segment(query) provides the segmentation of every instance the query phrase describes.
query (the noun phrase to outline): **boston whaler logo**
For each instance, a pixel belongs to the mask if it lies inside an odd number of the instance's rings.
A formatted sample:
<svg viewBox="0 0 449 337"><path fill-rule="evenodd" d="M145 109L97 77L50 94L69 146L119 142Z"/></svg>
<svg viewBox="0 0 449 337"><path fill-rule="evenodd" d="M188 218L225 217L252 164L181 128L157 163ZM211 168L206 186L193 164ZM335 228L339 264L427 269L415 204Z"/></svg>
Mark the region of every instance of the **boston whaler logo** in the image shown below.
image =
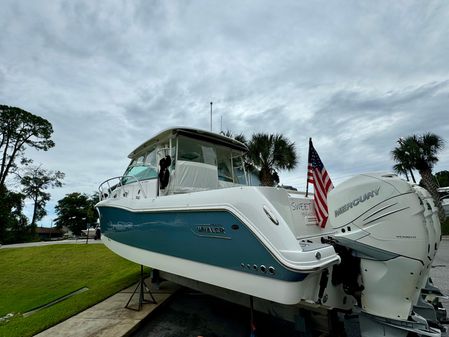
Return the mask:
<svg viewBox="0 0 449 337"><path fill-rule="evenodd" d="M231 238L226 235L225 229L223 226L215 224L200 224L193 226L192 230L194 234L198 235L199 236L205 237L220 238L229 239Z"/></svg>
<svg viewBox="0 0 449 337"><path fill-rule="evenodd" d="M374 189L371 191L367 192L351 201L351 202L347 203L335 211L335 217L337 217L350 209L354 207L357 207L359 204L364 202L379 195L380 186L376 188L378 189Z"/></svg>
<svg viewBox="0 0 449 337"><path fill-rule="evenodd" d="M217 234L224 234L225 232L225 231L224 227L217 225L208 225L202 224L204 225L197 225L196 228L196 232L204 234L204 233Z"/></svg>

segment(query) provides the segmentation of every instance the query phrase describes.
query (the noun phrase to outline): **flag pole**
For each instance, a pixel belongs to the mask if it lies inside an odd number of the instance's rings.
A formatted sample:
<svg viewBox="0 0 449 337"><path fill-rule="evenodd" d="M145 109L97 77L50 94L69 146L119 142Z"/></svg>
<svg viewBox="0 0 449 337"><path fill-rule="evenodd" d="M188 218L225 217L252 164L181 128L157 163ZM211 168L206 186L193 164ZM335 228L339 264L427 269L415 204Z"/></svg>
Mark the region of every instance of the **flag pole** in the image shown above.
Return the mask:
<svg viewBox="0 0 449 337"><path fill-rule="evenodd" d="M306 190L305 197L308 197L308 193L309 179L308 174L309 170L310 158L310 150L312 142L312 138L310 137L309 136L309 141L308 158L307 171L307 175Z"/></svg>

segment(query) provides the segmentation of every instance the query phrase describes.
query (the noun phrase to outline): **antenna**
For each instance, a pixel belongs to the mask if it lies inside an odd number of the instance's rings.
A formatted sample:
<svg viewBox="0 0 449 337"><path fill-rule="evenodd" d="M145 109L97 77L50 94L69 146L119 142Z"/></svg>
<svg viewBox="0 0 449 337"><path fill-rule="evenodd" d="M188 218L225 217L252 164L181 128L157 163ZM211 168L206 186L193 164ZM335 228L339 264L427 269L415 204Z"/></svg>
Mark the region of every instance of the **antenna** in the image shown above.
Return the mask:
<svg viewBox="0 0 449 337"><path fill-rule="evenodd" d="M223 117L221 114L220 119L220 131L222 134L223 130Z"/></svg>
<svg viewBox="0 0 449 337"><path fill-rule="evenodd" d="M212 108L213 102L210 102L210 131L212 131Z"/></svg>

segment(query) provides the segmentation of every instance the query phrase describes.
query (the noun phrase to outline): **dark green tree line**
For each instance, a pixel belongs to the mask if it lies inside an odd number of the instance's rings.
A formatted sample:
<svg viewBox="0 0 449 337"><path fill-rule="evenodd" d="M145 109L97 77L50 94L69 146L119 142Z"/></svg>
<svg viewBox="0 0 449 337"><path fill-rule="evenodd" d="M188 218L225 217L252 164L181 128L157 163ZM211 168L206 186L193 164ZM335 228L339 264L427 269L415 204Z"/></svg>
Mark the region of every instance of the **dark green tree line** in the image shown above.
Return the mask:
<svg viewBox="0 0 449 337"><path fill-rule="evenodd" d="M61 228L66 227L71 230L73 234L79 236L84 228L85 230L88 225L94 225L98 218L98 214L95 209L95 205L99 200L98 192L90 196L76 192L65 195L65 197L59 200L55 208L57 216L57 220L55 222L57 228Z"/></svg>
<svg viewBox="0 0 449 337"><path fill-rule="evenodd" d="M438 172L435 175L436 178L440 187L445 187L449 186L449 171L445 170Z"/></svg>
<svg viewBox="0 0 449 337"><path fill-rule="evenodd" d="M42 191L50 187L56 187L60 183L44 182L48 178L54 182L54 173L41 169L39 174L42 183L39 185L28 169L21 180L21 171L33 162L25 156L25 151L31 149L47 151L55 145L51 137L53 131L52 124L45 119L19 108L4 105L0 105L0 242L6 243L23 241L30 231L28 220L23 213L24 200L29 197L34 203L34 209L32 223L33 227L45 214L45 205L50 196ZM22 192L9 190L8 182L18 178L19 183L23 184ZM59 182L62 177L59 171ZM46 173L50 177L45 177Z"/></svg>

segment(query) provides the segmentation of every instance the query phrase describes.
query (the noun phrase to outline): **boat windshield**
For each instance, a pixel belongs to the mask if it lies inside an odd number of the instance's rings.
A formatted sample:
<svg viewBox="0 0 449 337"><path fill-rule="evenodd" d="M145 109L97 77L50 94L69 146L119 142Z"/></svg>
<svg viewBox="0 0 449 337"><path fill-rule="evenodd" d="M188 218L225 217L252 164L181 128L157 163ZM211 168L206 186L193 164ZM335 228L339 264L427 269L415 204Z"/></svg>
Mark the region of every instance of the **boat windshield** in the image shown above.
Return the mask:
<svg viewBox="0 0 449 337"><path fill-rule="evenodd" d="M128 167L125 172L123 177L122 184L126 184L130 183L135 182L136 179L140 181L143 180L153 179L157 178L158 174L157 170L156 153L156 149L154 148L150 150L150 151L136 159L133 159Z"/></svg>
<svg viewBox="0 0 449 337"><path fill-rule="evenodd" d="M232 158L233 167L234 175L234 182L239 184L246 185L247 185L247 178L245 173L244 164L243 158L241 154L237 156Z"/></svg>
<svg viewBox="0 0 449 337"><path fill-rule="evenodd" d="M222 181L233 182L233 174L232 157L232 153L231 149L219 146L217 146L217 161L218 179Z"/></svg>

